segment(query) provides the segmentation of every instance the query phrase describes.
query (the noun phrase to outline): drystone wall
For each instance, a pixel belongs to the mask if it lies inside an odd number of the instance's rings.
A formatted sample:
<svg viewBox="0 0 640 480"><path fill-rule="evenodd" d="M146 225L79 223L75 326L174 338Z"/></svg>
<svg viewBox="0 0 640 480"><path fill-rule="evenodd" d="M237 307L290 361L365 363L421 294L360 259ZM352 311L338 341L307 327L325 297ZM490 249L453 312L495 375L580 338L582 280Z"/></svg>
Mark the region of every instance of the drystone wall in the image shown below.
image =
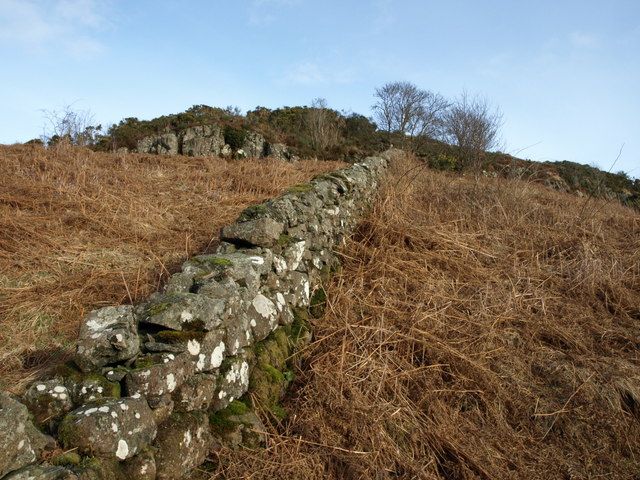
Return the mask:
<svg viewBox="0 0 640 480"><path fill-rule="evenodd" d="M0 476L3 480L42 479L173 479L190 477L190 471L203 463L210 452L222 446L258 448L265 443L264 426L254 411L258 409L276 420L284 414L278 403L291 379L296 351L310 341L308 315L323 304L322 282L339 263L334 250L355 227L371 203L392 151L291 188L284 195L245 210L236 222L221 230L221 243L215 254L197 256L185 262L180 272L171 276L165 288L140 304L107 307L91 312L82 324L74 360L58 368L52 375L32 384L21 398L0 392Z"/></svg>
<svg viewBox="0 0 640 480"><path fill-rule="evenodd" d="M169 131L165 133L144 137L137 144L136 152L166 155L211 156L217 156L227 158L256 158L271 157L286 161L294 161L298 158L293 155L285 144L279 143L270 143L259 133L251 131L246 131L241 145L234 150L230 145L226 143L223 128L218 125L203 125L191 127L177 132Z"/></svg>

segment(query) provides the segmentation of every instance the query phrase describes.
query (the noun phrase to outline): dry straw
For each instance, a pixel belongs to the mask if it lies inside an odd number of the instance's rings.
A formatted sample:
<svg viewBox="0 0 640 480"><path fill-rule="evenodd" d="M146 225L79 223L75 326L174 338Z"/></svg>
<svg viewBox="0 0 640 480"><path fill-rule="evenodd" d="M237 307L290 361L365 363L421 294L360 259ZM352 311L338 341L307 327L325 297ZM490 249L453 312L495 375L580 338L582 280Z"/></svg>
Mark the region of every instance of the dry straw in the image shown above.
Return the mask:
<svg viewBox="0 0 640 480"><path fill-rule="evenodd" d="M463 177L427 171L410 159L395 163L373 212L343 249L343 269L327 287L328 301L325 316L314 324L315 342L305 352L294 390L284 402L290 417L270 429L268 447L265 451L221 451L212 456L216 474L229 478L369 479L374 478L517 479L635 478L640 470L640 215L617 204L599 205L587 215L580 215L585 200L522 181Z"/></svg>
<svg viewBox="0 0 640 480"><path fill-rule="evenodd" d="M80 320L87 311L100 306L139 301L158 288L169 273L173 271L190 255L211 250L217 242L219 229L234 220L243 208L279 194L286 187L306 181L316 174L340 167L338 162L301 162L293 164L272 160L227 161L211 158L170 157L130 154L125 155L107 154L62 145L52 149L24 146L0 147L0 388L18 391L46 366L63 359L72 346Z"/></svg>

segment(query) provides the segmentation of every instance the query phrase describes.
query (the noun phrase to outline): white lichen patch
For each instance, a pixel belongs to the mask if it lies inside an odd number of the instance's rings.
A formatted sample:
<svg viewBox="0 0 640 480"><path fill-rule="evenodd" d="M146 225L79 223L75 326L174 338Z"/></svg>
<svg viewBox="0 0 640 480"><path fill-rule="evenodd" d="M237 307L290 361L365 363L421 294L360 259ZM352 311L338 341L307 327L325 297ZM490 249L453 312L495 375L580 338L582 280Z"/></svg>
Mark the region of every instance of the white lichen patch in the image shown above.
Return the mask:
<svg viewBox="0 0 640 480"><path fill-rule="evenodd" d="M122 439L118 441L118 443L116 453L116 457L122 460L126 459L129 453L129 447L126 441Z"/></svg>
<svg viewBox="0 0 640 480"><path fill-rule="evenodd" d="M187 311L182 311L184 312L181 312L180 318L182 322L189 322L189 321L193 320L193 315L191 312Z"/></svg>
<svg viewBox="0 0 640 480"><path fill-rule="evenodd" d="M258 294L252 301L253 306L257 312L259 314L263 317L269 319L273 317L277 316L277 312L274 303L262 294Z"/></svg>
<svg viewBox="0 0 640 480"><path fill-rule="evenodd" d="M305 251L306 241L300 241L292 245L287 253L288 259L288 265L287 265L290 270L296 270L299 266Z"/></svg>
<svg viewBox="0 0 640 480"><path fill-rule="evenodd" d="M36 386L37 391L41 392L45 390L46 388L46 386L42 384L40 384Z"/></svg>
<svg viewBox="0 0 640 480"><path fill-rule="evenodd" d="M169 392L171 392L175 389L177 385L174 374L173 373L169 373L166 378L167 387Z"/></svg>
<svg viewBox="0 0 640 480"><path fill-rule="evenodd" d="M63 386L58 386L54 387L53 391L57 393L63 393L67 392L67 389Z"/></svg>
<svg viewBox="0 0 640 480"><path fill-rule="evenodd" d="M203 370L205 366L205 362L206 356L205 354L199 354L198 360L196 364L196 367L198 371L202 371Z"/></svg>
<svg viewBox="0 0 640 480"><path fill-rule="evenodd" d="M263 265L265 262L264 258L257 256L251 256L250 259L251 263L255 265Z"/></svg>
<svg viewBox="0 0 640 480"><path fill-rule="evenodd" d="M191 444L192 438L191 432L188 429L184 434L183 440L183 444L187 447Z"/></svg>
<svg viewBox="0 0 640 480"><path fill-rule="evenodd" d="M287 271L287 264L285 260L281 257L277 255L275 255L273 259L273 262L274 268L277 274L282 274Z"/></svg>
<svg viewBox="0 0 640 480"><path fill-rule="evenodd" d="M224 341L221 341L218 346L214 348L211 354L210 360L212 368L217 368L221 365L224 358L225 346Z"/></svg>
<svg viewBox="0 0 640 480"><path fill-rule="evenodd" d="M108 413L110 411L109 408L110 407L104 406L98 408L98 411L104 413Z"/></svg>
<svg viewBox="0 0 640 480"><path fill-rule="evenodd" d="M117 424L116 423L112 423L111 426L111 428L114 433L118 432L119 429Z"/></svg>
<svg viewBox="0 0 640 480"><path fill-rule="evenodd" d="M120 406L121 410L125 411L129 409L129 406L127 404L123 403L121 403Z"/></svg>
<svg viewBox="0 0 640 480"><path fill-rule="evenodd" d="M199 354L201 349L201 347L200 343L196 340L189 340L187 344L187 348L190 354L194 356Z"/></svg>

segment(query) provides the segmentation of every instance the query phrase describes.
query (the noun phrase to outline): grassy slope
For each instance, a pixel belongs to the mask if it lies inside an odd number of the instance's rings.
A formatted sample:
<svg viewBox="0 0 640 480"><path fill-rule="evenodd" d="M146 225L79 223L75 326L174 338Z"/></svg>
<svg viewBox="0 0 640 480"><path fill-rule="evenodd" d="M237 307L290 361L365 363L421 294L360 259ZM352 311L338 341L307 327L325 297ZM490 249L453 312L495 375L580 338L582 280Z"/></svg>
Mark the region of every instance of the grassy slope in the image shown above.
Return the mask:
<svg viewBox="0 0 640 480"><path fill-rule="evenodd" d="M272 431L268 450L256 452L221 452L215 457L225 478L327 478L499 478L635 478L640 468L640 215L616 203L604 203L550 190L534 183L498 178L471 178L426 170L413 161L396 164L371 216L344 249L344 268L329 286L326 315L314 324L315 342L306 353L305 368L298 373L297 387L285 403L290 418Z"/></svg>
<svg viewBox="0 0 640 480"><path fill-rule="evenodd" d="M18 389L29 380L29 375L56 356L67 352L76 334L79 321L86 312L95 307L139 300L157 288L169 271L177 267L188 256L215 247L219 229L234 220L244 207L276 195L288 186L305 181L317 173L338 168L336 162L304 162L289 164L269 160L225 161L218 159L109 154L62 146L46 150L39 147L14 146L0 148L0 388Z"/></svg>

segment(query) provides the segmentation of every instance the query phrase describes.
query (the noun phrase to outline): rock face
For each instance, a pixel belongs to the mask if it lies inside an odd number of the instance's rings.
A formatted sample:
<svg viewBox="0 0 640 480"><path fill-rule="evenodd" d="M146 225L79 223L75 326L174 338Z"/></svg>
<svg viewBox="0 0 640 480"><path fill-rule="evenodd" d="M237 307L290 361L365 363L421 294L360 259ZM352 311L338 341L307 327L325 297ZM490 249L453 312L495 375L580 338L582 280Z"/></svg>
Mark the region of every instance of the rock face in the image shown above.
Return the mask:
<svg viewBox="0 0 640 480"><path fill-rule="evenodd" d="M196 156L220 156L225 143L222 129L218 126L214 125L206 125L193 127L186 129L182 135L182 142L181 151L183 155Z"/></svg>
<svg viewBox="0 0 640 480"><path fill-rule="evenodd" d="M137 143L137 151L141 153L147 153L169 155L177 155L179 152L180 144L178 136L174 133L170 132L168 133L146 137L141 140Z"/></svg>
<svg viewBox="0 0 640 480"><path fill-rule="evenodd" d="M245 156L251 158L260 158L266 156L266 143L264 138L261 134L254 132L247 132L242 148Z"/></svg>
<svg viewBox="0 0 640 480"><path fill-rule="evenodd" d="M70 413L65 417L60 426L58 436L66 449L77 448L80 453L124 460L132 457L151 443L156 435L157 428L151 411L144 397L117 399L102 399L86 405Z"/></svg>
<svg viewBox="0 0 640 480"><path fill-rule="evenodd" d="M52 443L52 439L42 434L31 422L29 412L25 406L5 393L0 392L0 477L26 466L36 461L46 446Z"/></svg>
<svg viewBox="0 0 640 480"><path fill-rule="evenodd" d="M91 371L108 364L133 358L139 351L140 344L137 332L137 323L133 313L133 306L115 306L93 311L82 324L77 344L75 361L83 371Z"/></svg>
<svg viewBox="0 0 640 480"><path fill-rule="evenodd" d="M281 143L271 143L267 145L266 152L266 156L275 158L284 161L293 161L293 156L286 145Z"/></svg>
<svg viewBox="0 0 640 480"><path fill-rule="evenodd" d="M158 479L188 478L190 470L202 463L212 447L226 446L255 448L265 443L264 427L253 409L266 412L278 419L287 414L278 403L293 378L291 357L312 339L307 319L318 307L323 280L339 262L333 250L355 227L374 196L379 179L387 164L387 159L373 157L360 164L316 178L308 184L295 186L279 197L245 210L236 222L222 230L223 241L214 254L199 255L187 260L166 284L165 292L157 293L137 306L107 307L90 313L81 326L75 361L58 368L54 376L31 384L24 397L26 407L7 395L0 395L0 477L13 471L18 478L68 478L121 480L125 478ZM72 463L33 466L48 440L29 421L30 413L40 426L57 435L58 444L75 455ZM213 146L196 140L204 136L217 143L219 132L209 129L194 129L185 135L193 155ZM264 147L264 139L254 135L245 147L254 154Z"/></svg>

